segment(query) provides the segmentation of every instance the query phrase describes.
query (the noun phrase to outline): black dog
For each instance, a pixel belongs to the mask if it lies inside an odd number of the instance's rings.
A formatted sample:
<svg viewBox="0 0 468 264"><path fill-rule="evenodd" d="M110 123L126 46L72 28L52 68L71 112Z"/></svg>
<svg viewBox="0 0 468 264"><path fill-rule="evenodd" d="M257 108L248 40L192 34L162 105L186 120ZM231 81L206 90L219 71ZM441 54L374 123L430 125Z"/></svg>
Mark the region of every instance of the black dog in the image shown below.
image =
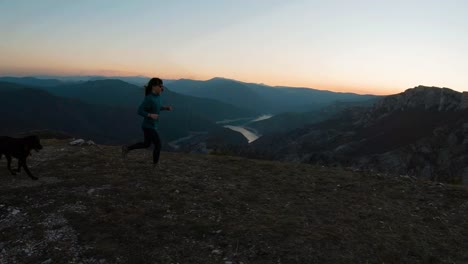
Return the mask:
<svg viewBox="0 0 468 264"><path fill-rule="evenodd" d="M22 138L13 138L4 136L0 136L0 159L4 154L7 159L7 167L10 172L14 175L16 175L16 172L20 172L22 166L26 172L31 179L36 180L39 179L32 175L28 168L26 163L26 159L31 153L33 149L37 152L43 148L38 137L36 136L30 136ZM12 157L17 158L18 160L18 170L11 170L11 163Z"/></svg>

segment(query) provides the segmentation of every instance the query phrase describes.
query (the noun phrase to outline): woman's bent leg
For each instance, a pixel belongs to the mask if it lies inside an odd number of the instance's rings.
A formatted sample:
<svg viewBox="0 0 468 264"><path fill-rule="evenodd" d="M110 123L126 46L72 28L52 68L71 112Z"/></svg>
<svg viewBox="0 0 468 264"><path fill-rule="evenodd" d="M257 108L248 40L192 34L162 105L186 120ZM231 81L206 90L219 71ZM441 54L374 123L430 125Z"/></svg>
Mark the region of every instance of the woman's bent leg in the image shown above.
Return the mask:
<svg viewBox="0 0 468 264"><path fill-rule="evenodd" d="M123 150L125 147L126 152L128 152L135 149L139 149L146 148L150 147L152 139L152 134L150 129L143 128L144 136L144 142L140 142L132 145L130 146L124 146Z"/></svg>

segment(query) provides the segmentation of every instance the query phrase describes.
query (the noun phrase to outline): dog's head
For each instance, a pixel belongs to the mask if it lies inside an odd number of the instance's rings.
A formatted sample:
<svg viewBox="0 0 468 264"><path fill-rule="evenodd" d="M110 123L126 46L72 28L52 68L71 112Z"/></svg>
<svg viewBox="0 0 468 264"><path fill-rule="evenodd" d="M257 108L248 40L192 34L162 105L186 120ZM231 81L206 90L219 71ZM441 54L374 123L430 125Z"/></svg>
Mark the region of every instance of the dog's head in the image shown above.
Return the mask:
<svg viewBox="0 0 468 264"><path fill-rule="evenodd" d="M29 136L25 138L25 148L29 149L30 150L34 149L37 153L38 152L44 147L40 144L40 140L38 136L32 135L34 136Z"/></svg>

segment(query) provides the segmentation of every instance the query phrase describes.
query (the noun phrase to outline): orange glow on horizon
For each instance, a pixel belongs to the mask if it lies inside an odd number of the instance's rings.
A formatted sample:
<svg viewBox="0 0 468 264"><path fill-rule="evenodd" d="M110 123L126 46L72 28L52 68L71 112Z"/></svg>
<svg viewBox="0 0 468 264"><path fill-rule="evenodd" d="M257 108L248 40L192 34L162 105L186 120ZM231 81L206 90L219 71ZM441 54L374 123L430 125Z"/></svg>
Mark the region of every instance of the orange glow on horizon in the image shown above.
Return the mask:
<svg viewBox="0 0 468 264"><path fill-rule="evenodd" d="M179 79L206 80L216 77L226 78L248 83L253 83L264 84L270 86L281 86L307 88L321 90L326 90L334 92L354 93L359 94L388 95L399 93L408 88L407 86L400 91L393 88L387 87L349 85L328 83L326 82L300 80L287 80L288 78L281 79L275 78L268 78L264 74L261 79L267 79L268 81L259 80L252 75L247 78L242 78L242 76L229 76L187 73L185 74L177 74L163 71L159 74L147 71L137 71L134 69L110 70L93 70L71 69L63 68L59 70L55 69L17 67L8 69L0 68L0 76L36 76L40 75L61 76L97 76L114 77L118 76L125 77L136 76L159 77L163 79L171 79L175 80Z"/></svg>

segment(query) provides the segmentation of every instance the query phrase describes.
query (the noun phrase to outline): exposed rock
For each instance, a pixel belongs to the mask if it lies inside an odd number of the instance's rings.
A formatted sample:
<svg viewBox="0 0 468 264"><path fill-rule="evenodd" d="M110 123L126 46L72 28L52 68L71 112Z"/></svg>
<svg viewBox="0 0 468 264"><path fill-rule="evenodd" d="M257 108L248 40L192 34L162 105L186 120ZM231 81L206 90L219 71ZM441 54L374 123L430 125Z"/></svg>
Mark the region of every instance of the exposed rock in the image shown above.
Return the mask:
<svg viewBox="0 0 468 264"><path fill-rule="evenodd" d="M76 140L75 140L69 143L71 146L80 146L84 144L85 142L86 141L82 139L78 139Z"/></svg>
<svg viewBox="0 0 468 264"><path fill-rule="evenodd" d="M222 251L217 249L214 250L210 253L217 255L221 255L222 253Z"/></svg>
<svg viewBox="0 0 468 264"><path fill-rule="evenodd" d="M94 146L100 148L94 141L90 140L86 141L83 139L77 139L75 140L74 140L70 142L69 141L69 145L74 146L81 146L85 145L90 146Z"/></svg>

